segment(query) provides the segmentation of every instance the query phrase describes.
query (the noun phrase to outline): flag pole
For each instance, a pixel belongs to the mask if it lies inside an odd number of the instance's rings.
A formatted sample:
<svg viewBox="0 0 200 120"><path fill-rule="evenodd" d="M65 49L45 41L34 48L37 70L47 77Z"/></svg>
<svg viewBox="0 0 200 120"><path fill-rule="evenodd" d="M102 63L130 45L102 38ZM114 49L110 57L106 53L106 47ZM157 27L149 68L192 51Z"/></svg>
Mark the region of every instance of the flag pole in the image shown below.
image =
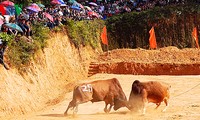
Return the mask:
<svg viewBox="0 0 200 120"><path fill-rule="evenodd" d="M107 45L106 44L107 48L107 55L109 55L109 48L108 39L107 30L106 28L106 33Z"/></svg>
<svg viewBox="0 0 200 120"><path fill-rule="evenodd" d="M107 56L109 56L109 45L105 45L107 46Z"/></svg>

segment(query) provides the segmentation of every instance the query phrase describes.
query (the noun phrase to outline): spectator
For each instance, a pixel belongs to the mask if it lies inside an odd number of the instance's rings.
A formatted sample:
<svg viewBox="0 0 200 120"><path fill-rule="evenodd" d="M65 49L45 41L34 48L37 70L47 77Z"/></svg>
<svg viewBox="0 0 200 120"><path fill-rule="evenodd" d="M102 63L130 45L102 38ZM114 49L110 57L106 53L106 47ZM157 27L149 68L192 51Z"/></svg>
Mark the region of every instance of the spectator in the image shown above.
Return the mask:
<svg viewBox="0 0 200 120"><path fill-rule="evenodd" d="M4 62L4 54L5 50L7 47L7 42L6 42L1 39L0 40L0 64L2 64L3 65L5 69L9 70L9 68Z"/></svg>
<svg viewBox="0 0 200 120"><path fill-rule="evenodd" d="M49 26L49 29L53 29L55 27L53 22L51 22L48 18L48 22L46 24L48 28Z"/></svg>
<svg viewBox="0 0 200 120"><path fill-rule="evenodd" d="M27 31L27 30L25 26L25 19L19 19L18 25L20 26L23 31L24 32L20 34L25 35L26 35Z"/></svg>
<svg viewBox="0 0 200 120"><path fill-rule="evenodd" d="M29 20L26 20L24 26L25 27L27 31L26 34L27 38L32 39L31 37L32 35L32 31L31 27L30 22Z"/></svg>
<svg viewBox="0 0 200 120"><path fill-rule="evenodd" d="M4 24L2 24L1 31L2 32L6 33L10 35L12 34L12 31Z"/></svg>

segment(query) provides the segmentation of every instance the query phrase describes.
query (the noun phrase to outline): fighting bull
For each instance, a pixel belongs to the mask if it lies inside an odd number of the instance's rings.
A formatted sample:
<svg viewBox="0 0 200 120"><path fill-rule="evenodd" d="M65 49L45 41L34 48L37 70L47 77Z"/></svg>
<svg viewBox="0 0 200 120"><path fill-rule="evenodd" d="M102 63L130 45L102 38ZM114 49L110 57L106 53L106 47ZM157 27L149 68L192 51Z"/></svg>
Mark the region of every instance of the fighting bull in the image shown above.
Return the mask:
<svg viewBox="0 0 200 120"><path fill-rule="evenodd" d="M166 110L169 105L168 101L170 96L169 88L171 87L171 86L165 83L163 83L156 81L140 82L139 80L135 80L132 85L132 87L129 99L129 104L131 105L130 109L132 110L136 110L133 108L137 108L138 110L137 105L142 106L143 110L143 114L145 114L146 108L147 103L152 102L150 103L154 103L158 106L155 108L158 108L163 100L166 105L165 109L162 111L166 111Z"/></svg>
<svg viewBox="0 0 200 120"><path fill-rule="evenodd" d="M127 103L127 99L118 80L115 78L111 78L113 79L102 80L98 80L87 83L83 83L74 87L73 95L73 99L72 100L69 104L65 112L64 111L64 115L67 115L68 110L71 108L73 109L73 114L76 114L78 111L78 105L90 101L93 103L94 102L104 101L105 102L105 106L104 111L107 113L109 113L112 107L114 106L114 110L116 110L122 107L126 107ZM107 107L109 103L110 107L108 109Z"/></svg>

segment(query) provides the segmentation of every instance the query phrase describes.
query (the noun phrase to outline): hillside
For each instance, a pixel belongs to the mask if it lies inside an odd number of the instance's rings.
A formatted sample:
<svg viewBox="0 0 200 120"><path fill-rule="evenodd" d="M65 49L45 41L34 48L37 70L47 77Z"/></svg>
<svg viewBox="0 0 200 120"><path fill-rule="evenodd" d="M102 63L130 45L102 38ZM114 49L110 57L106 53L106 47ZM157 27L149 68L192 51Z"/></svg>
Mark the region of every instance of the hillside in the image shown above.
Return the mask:
<svg viewBox="0 0 200 120"><path fill-rule="evenodd" d="M46 106L58 103L63 98L63 94L70 90L73 85L72 80L73 82L87 77L87 72L88 66L91 60L96 58L98 54L95 52L101 52L101 50L94 50L88 47L81 48L78 50L72 45L70 43L67 35L63 34L54 34L48 41L48 47L43 50L37 53L29 67L26 68L22 75L16 69L11 67L9 71L5 70L1 64L0 69L1 74L0 77L0 99L1 97L0 104L0 117L9 116L13 114L16 115L25 114L32 111L36 111L42 109Z"/></svg>

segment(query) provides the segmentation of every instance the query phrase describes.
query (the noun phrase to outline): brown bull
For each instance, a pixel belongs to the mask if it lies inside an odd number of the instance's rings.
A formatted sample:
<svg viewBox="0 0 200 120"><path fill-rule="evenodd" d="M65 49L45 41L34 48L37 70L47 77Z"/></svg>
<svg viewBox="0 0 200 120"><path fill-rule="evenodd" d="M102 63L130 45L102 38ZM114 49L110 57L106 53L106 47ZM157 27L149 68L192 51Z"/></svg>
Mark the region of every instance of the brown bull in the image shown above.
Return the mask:
<svg viewBox="0 0 200 120"><path fill-rule="evenodd" d="M156 104L158 106L155 108L158 108L163 101L165 102L166 106L164 110L162 111L166 111L167 108L169 104L168 105L169 96L170 98L169 88L172 86L167 85L167 84L155 81L143 82L138 81L140 80L135 80L132 85L132 88L129 99L129 104L132 106L131 109L135 109L133 108L138 105L141 106L143 106L143 114L145 114L146 108L147 103L151 102Z"/></svg>
<svg viewBox="0 0 200 120"><path fill-rule="evenodd" d="M105 102L105 106L104 110L106 113L110 112L111 109L114 105L114 110L116 110L127 105L127 99L125 95L119 82L116 78L111 78L113 79L103 80L99 80L87 83L84 83L79 85L74 88L73 94L73 98L71 102L69 104L67 109L64 114L66 116L69 109L69 108L73 108L73 112L76 113L78 112L78 105L89 101L94 102L104 101ZM110 104L110 106L107 110L107 105Z"/></svg>

